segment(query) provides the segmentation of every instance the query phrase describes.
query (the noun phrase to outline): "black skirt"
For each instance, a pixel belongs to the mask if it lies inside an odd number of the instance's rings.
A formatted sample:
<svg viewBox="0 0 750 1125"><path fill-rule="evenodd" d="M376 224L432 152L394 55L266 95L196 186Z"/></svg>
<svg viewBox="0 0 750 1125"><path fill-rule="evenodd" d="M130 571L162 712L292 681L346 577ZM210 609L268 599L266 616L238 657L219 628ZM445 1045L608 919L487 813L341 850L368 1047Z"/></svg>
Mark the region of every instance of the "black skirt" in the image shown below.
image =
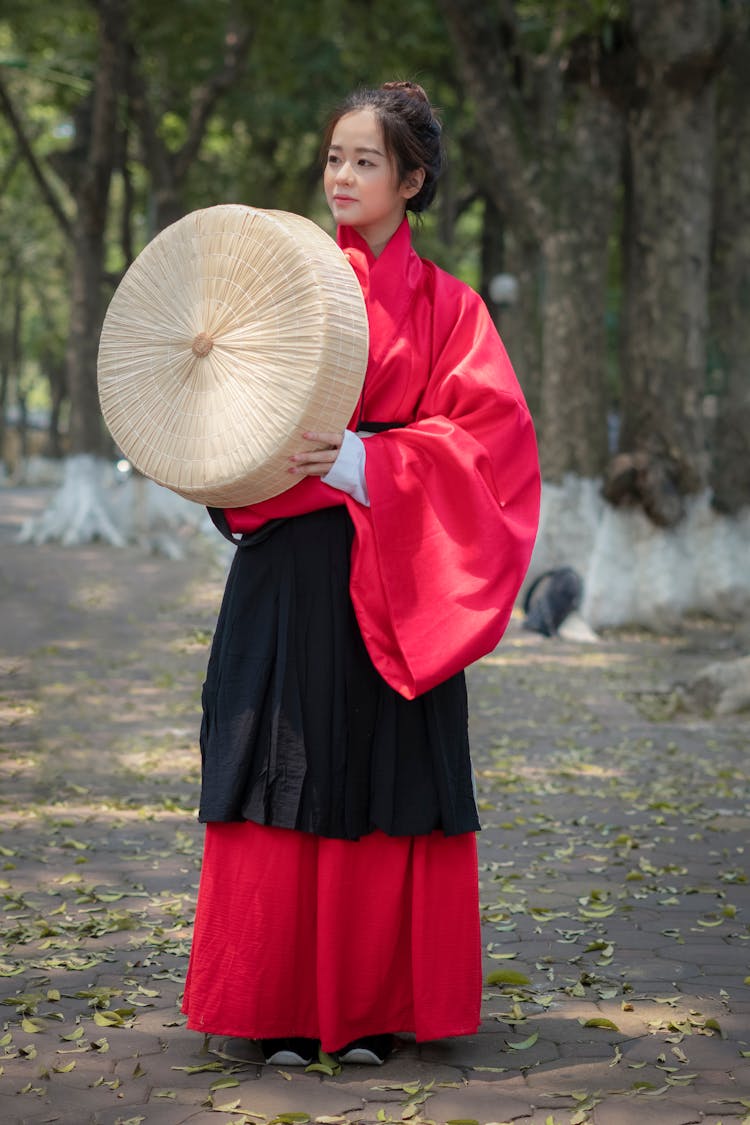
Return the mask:
<svg viewBox="0 0 750 1125"><path fill-rule="evenodd" d="M389 687L373 666L362 639L349 596L349 562L353 532L346 509L342 506L272 523L242 540L233 560L217 624L203 690L201 821L250 821L351 840L378 829L390 835L420 835L439 828L450 835L479 829L469 752L465 677L460 673L410 702Z"/></svg>

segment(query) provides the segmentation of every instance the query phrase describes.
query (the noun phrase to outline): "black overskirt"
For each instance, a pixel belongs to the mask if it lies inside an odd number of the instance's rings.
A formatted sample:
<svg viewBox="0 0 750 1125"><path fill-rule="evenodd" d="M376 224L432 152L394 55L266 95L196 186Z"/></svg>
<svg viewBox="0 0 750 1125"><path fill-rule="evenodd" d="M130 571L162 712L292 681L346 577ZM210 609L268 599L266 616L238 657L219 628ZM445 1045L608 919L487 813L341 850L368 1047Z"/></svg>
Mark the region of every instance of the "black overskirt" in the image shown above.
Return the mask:
<svg viewBox="0 0 750 1125"><path fill-rule="evenodd" d="M231 566L211 650L203 693L203 719L201 729L202 779L200 821L249 821L353 840L378 828L389 835L421 835L439 828L449 835L478 829L469 752L466 686L463 672L409 702L393 690L376 671L365 648L349 596L349 562L353 531L346 509L342 506L279 521L242 540Z"/></svg>

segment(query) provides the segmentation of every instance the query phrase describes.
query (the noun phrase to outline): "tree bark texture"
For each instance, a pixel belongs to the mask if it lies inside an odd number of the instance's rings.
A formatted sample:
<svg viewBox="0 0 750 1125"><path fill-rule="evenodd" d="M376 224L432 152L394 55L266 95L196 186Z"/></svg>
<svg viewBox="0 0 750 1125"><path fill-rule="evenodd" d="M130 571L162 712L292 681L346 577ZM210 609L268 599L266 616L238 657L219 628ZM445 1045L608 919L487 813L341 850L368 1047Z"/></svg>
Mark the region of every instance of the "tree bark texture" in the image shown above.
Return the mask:
<svg viewBox="0 0 750 1125"><path fill-rule="evenodd" d="M481 249L481 281L480 292L494 319L510 357L532 414L537 417L540 406L541 348L539 246L533 241L521 246L511 230L506 230L504 218L490 195L484 193L484 216ZM517 284L517 294L515 299L504 304L494 302L491 295L493 277L501 273L514 277Z"/></svg>
<svg viewBox="0 0 750 1125"><path fill-rule="evenodd" d="M504 270L516 278L518 285L518 295L514 304L500 313L499 322L501 335L517 374L533 417L538 420L541 412L542 344L541 298L542 294L542 262L540 246L536 241L519 239L513 230L506 231L504 250Z"/></svg>
<svg viewBox="0 0 750 1125"><path fill-rule="evenodd" d="M607 461L606 336L606 314L609 238L614 226L621 161L623 127L619 112L597 92L582 88L576 101L569 104L568 141L558 160L558 198L542 246L545 275L542 314L543 345L540 418L542 474L546 481L559 483L569 472L589 479L602 475Z"/></svg>
<svg viewBox="0 0 750 1125"><path fill-rule="evenodd" d="M522 372L540 406L537 416L543 477L556 483L569 473L589 477L602 474L608 457L605 401L607 250L616 210L623 131L621 116L604 95L598 67L607 63L597 54L597 64L568 74L562 52L551 46L546 56L523 56L512 3L464 5L460 0L440 0L457 49L459 70L466 90L474 102L487 165L485 188L505 220L509 239L526 250L535 243L541 260L541 373ZM526 76L518 80L519 66Z"/></svg>
<svg viewBox="0 0 750 1125"><path fill-rule="evenodd" d="M76 212L73 227L74 247L71 282L71 320L66 360L71 404L70 447L73 454L104 454L108 448L100 413L96 377L98 344L104 308L103 293L104 253L110 183L116 158L118 101L121 95L125 36L125 0L100 0L98 56L92 94L89 135L75 190Z"/></svg>
<svg viewBox="0 0 750 1125"><path fill-rule="evenodd" d="M734 0L729 23L730 45L718 89L717 146L714 243L712 266L711 334L718 367L719 385L719 412L715 423L710 480L714 506L721 512L733 514L750 504L750 115L748 101L750 65L750 14L743 0Z"/></svg>
<svg viewBox="0 0 750 1125"><path fill-rule="evenodd" d="M620 451L610 467L604 493L612 503L637 503L658 526L673 526L684 516L684 497L704 488L707 477L702 410L706 368L709 253L712 209L715 108L715 75L720 32L719 0L631 0L631 20L637 46L636 88L628 117L629 174L626 186L626 286L623 321L623 388Z"/></svg>
<svg viewBox="0 0 750 1125"><path fill-rule="evenodd" d="M483 145L486 174L482 187L492 196L507 225L527 237L531 234L539 241L547 217L537 183L540 173L539 153L529 132L533 125L528 120L518 91L514 88L508 51L509 38L513 35L514 17L511 4L503 3L500 15L488 4L466 4L461 0L439 0L457 51L458 70L465 90L476 105L477 122Z"/></svg>

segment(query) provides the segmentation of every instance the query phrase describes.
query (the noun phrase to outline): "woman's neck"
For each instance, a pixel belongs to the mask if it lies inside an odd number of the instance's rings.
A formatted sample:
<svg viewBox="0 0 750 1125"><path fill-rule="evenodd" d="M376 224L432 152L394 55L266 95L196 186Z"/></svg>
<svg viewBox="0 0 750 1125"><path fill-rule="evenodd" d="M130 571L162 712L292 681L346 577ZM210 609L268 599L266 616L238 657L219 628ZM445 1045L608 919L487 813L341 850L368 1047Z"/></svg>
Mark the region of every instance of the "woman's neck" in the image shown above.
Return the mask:
<svg viewBox="0 0 750 1125"><path fill-rule="evenodd" d="M405 210L395 222L391 221L378 228L353 228L356 232L367 244L374 258L378 259L402 223L405 216Z"/></svg>

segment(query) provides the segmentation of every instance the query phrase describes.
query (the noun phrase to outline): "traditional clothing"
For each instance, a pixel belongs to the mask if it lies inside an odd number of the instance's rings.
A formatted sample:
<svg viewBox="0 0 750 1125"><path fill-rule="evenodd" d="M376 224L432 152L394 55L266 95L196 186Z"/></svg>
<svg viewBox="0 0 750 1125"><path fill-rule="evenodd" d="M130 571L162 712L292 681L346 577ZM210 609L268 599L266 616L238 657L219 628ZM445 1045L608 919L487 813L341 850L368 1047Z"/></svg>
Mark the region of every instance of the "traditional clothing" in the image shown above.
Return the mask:
<svg viewBox="0 0 750 1125"><path fill-rule="evenodd" d="M339 228L339 241L362 284L370 325L370 359L361 402L349 428L376 431L366 442L367 506L311 476L272 501L215 515L228 533L241 536L221 610L204 690L202 819L208 823L194 944L185 998L188 1027L260 1039L294 1035L320 1039L332 1050L358 1036L413 1030L419 1038L463 1034L477 1029L481 985L475 838L478 822L471 781L463 668L495 646L507 623L531 553L538 515L539 479L533 426L509 361L483 302L471 289L415 254L406 219L377 259L353 229Z"/></svg>
<svg viewBox="0 0 750 1125"><path fill-rule="evenodd" d="M406 218L378 259L352 228L339 227L338 238L363 287L370 328L370 355L363 395L351 427L369 420L402 424L367 440L366 472L370 506L366 508L312 476L280 496L262 504L226 512L230 527L235 533L255 530L267 521L346 503L355 531L350 591L357 619L370 656L386 682L410 699L459 671L496 646L505 628L529 562L538 523L539 473L534 429L510 361L483 302L471 288L415 254Z"/></svg>
<svg viewBox="0 0 750 1125"><path fill-rule="evenodd" d="M476 1032L478 1026L482 977L475 836L471 833L449 838L437 832L428 836L390 837L378 832L353 842L246 823L208 824L198 910L184 1003L189 1028L202 1032L255 1039L301 1037L320 1040L324 1050L333 1052L366 1035L411 1031L422 1041Z"/></svg>

